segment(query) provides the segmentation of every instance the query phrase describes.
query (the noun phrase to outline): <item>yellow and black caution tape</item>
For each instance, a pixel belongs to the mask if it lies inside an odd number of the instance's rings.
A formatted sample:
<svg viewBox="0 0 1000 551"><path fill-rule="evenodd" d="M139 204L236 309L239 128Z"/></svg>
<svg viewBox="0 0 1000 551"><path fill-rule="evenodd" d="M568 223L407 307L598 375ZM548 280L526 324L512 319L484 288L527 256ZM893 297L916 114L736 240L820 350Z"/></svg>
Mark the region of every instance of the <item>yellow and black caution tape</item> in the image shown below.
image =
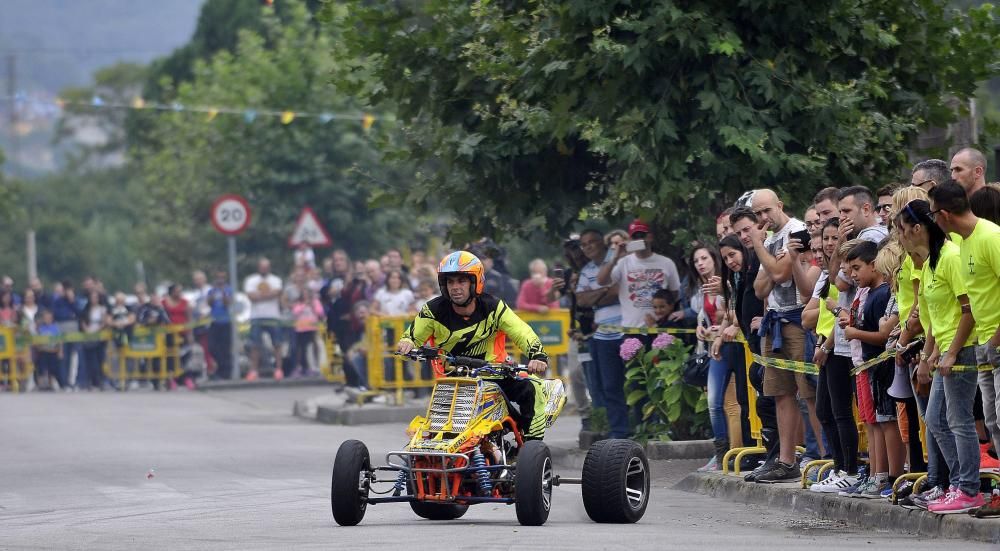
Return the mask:
<svg viewBox="0 0 1000 551"><path fill-rule="evenodd" d="M955 365L951 367L951 371L956 372L963 372L976 371L989 372L993 370L993 367L989 365L982 365L978 366L972 365Z"/></svg>
<svg viewBox="0 0 1000 551"><path fill-rule="evenodd" d="M30 335L19 329L15 329L15 337L18 345L55 345L67 343L82 343L106 341L113 337L113 331L108 329L97 332L79 332L67 333L55 336ZM147 326L135 325L129 333L132 338L139 338L162 334L176 334L202 327L207 327L212 323L208 318L184 324L173 324L154 326ZM290 320L275 320L269 319L256 322L263 327L293 327L294 321ZM250 331L251 323L239 324L238 330L242 335Z"/></svg>
<svg viewBox="0 0 1000 551"><path fill-rule="evenodd" d="M891 351L886 351L876 357L866 361L852 369L850 374L853 376L869 369L881 363L890 358L894 357L895 353Z"/></svg>
<svg viewBox="0 0 1000 551"><path fill-rule="evenodd" d="M632 328L615 325L600 325L597 329L598 332L611 333L636 334L642 335L659 334L696 334L696 329L676 328L662 328L650 327Z"/></svg>
<svg viewBox="0 0 1000 551"><path fill-rule="evenodd" d="M782 358L777 358L767 357L756 354L752 354L754 361L763 366L812 375L817 375L819 372L819 368L816 364L800 361L787 360Z"/></svg>
<svg viewBox="0 0 1000 551"><path fill-rule="evenodd" d="M16 335L17 344L44 345L54 345L66 343L78 343L97 342L111 340L114 331L107 329L97 332L79 332L67 333L56 336L30 335L19 331ZM134 326L130 333L132 337L144 337L153 335L184 332L192 329L209 325L211 321L206 319L185 324L174 324L148 327L140 326Z"/></svg>

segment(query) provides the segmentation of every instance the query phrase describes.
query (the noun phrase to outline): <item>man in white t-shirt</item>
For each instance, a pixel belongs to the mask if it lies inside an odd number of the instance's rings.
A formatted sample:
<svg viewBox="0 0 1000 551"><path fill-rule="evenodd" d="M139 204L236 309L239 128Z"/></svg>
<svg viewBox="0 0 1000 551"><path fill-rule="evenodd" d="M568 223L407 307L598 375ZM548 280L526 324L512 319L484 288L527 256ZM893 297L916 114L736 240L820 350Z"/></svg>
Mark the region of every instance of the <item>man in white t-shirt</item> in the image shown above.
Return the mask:
<svg viewBox="0 0 1000 551"><path fill-rule="evenodd" d="M258 272L249 276L244 281L243 290L251 302L250 318L251 322L250 337L251 348L250 359L250 370L245 378L249 381L257 380L258 376L261 349L263 342L263 333L268 333L274 350L275 364L274 378L279 381L282 377L282 355L280 351L280 345L282 341L282 328L280 324L281 313L280 298L282 290L282 280L271 273L271 263L266 257L258 260Z"/></svg>
<svg viewBox="0 0 1000 551"><path fill-rule="evenodd" d="M640 328L645 326L646 314L653 312L652 300L655 292L661 289L667 289L671 294L671 303L676 302L680 287L680 278L675 264L670 258L652 252L653 234L646 223L636 218L630 225L628 231L631 241L623 247L619 247L614 251L610 261L602 265L597 275L597 283L601 285L618 284L618 293L623 326L627 328ZM629 248L635 251L630 253Z"/></svg>

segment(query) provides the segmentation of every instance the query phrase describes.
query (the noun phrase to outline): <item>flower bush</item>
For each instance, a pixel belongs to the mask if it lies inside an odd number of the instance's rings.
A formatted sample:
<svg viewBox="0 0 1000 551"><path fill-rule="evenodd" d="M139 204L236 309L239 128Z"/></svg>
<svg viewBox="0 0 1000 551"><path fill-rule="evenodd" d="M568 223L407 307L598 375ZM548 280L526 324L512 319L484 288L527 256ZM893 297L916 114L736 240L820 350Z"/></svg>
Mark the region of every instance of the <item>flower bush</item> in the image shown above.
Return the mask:
<svg viewBox="0 0 1000 551"><path fill-rule="evenodd" d="M703 389L685 384L682 379L684 364L690 353L689 347L671 335L664 333L655 338L650 351L644 351L640 340L632 338L627 339L621 344L620 355L626 363L626 401L629 406L638 406L642 415L635 428L636 438L643 441L654 440L689 440L709 437L710 427L707 411L707 397Z"/></svg>
<svg viewBox="0 0 1000 551"><path fill-rule="evenodd" d="M655 350L660 350L668 348L674 341L676 339L673 335L666 333L660 333L653 341L651 347Z"/></svg>
<svg viewBox="0 0 1000 551"><path fill-rule="evenodd" d="M643 344L639 339L633 338L626 338L620 346L620 350L619 353L621 358L626 362L632 360L643 348Z"/></svg>

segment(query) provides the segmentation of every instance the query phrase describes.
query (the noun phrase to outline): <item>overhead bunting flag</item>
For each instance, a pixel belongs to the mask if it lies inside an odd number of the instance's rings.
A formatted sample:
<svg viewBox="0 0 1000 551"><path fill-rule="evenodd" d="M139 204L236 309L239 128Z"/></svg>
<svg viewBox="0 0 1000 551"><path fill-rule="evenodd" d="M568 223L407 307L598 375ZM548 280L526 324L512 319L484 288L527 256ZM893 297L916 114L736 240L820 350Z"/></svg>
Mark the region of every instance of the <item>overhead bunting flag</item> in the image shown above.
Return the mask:
<svg viewBox="0 0 1000 551"><path fill-rule="evenodd" d="M241 115L246 123L253 123L259 116L276 118L286 125L303 118L314 118L322 124L326 124L334 120L360 121L363 129L368 131L379 118L369 113L351 114L342 114L326 112L313 113L297 111L289 109L279 110L261 110L243 107L190 106L177 101L168 104L160 103L147 103L141 96L135 96L130 100L110 101L98 95L94 95L89 100L77 101L69 101L58 97L52 100L31 98L23 100L37 104L55 106L60 109L65 109L67 105L106 109L123 109L204 113L206 121L211 122L221 114L234 115ZM0 101L8 99L0 97Z"/></svg>

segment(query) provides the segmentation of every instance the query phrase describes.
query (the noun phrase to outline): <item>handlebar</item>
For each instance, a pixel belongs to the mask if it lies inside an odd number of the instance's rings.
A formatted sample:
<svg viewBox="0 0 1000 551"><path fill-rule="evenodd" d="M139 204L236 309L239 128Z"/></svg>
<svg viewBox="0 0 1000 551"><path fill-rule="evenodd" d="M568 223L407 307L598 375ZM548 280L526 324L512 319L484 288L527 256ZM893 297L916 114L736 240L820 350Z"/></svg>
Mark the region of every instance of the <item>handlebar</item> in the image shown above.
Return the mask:
<svg viewBox="0 0 1000 551"><path fill-rule="evenodd" d="M502 377L515 377L520 373L530 373L528 366L521 364L491 363L481 359L464 356L456 356L432 347L426 346L415 348L405 355L396 352L392 354L418 361L422 361L430 359L443 359L451 369L453 373L464 374L473 377L479 377L482 373Z"/></svg>

